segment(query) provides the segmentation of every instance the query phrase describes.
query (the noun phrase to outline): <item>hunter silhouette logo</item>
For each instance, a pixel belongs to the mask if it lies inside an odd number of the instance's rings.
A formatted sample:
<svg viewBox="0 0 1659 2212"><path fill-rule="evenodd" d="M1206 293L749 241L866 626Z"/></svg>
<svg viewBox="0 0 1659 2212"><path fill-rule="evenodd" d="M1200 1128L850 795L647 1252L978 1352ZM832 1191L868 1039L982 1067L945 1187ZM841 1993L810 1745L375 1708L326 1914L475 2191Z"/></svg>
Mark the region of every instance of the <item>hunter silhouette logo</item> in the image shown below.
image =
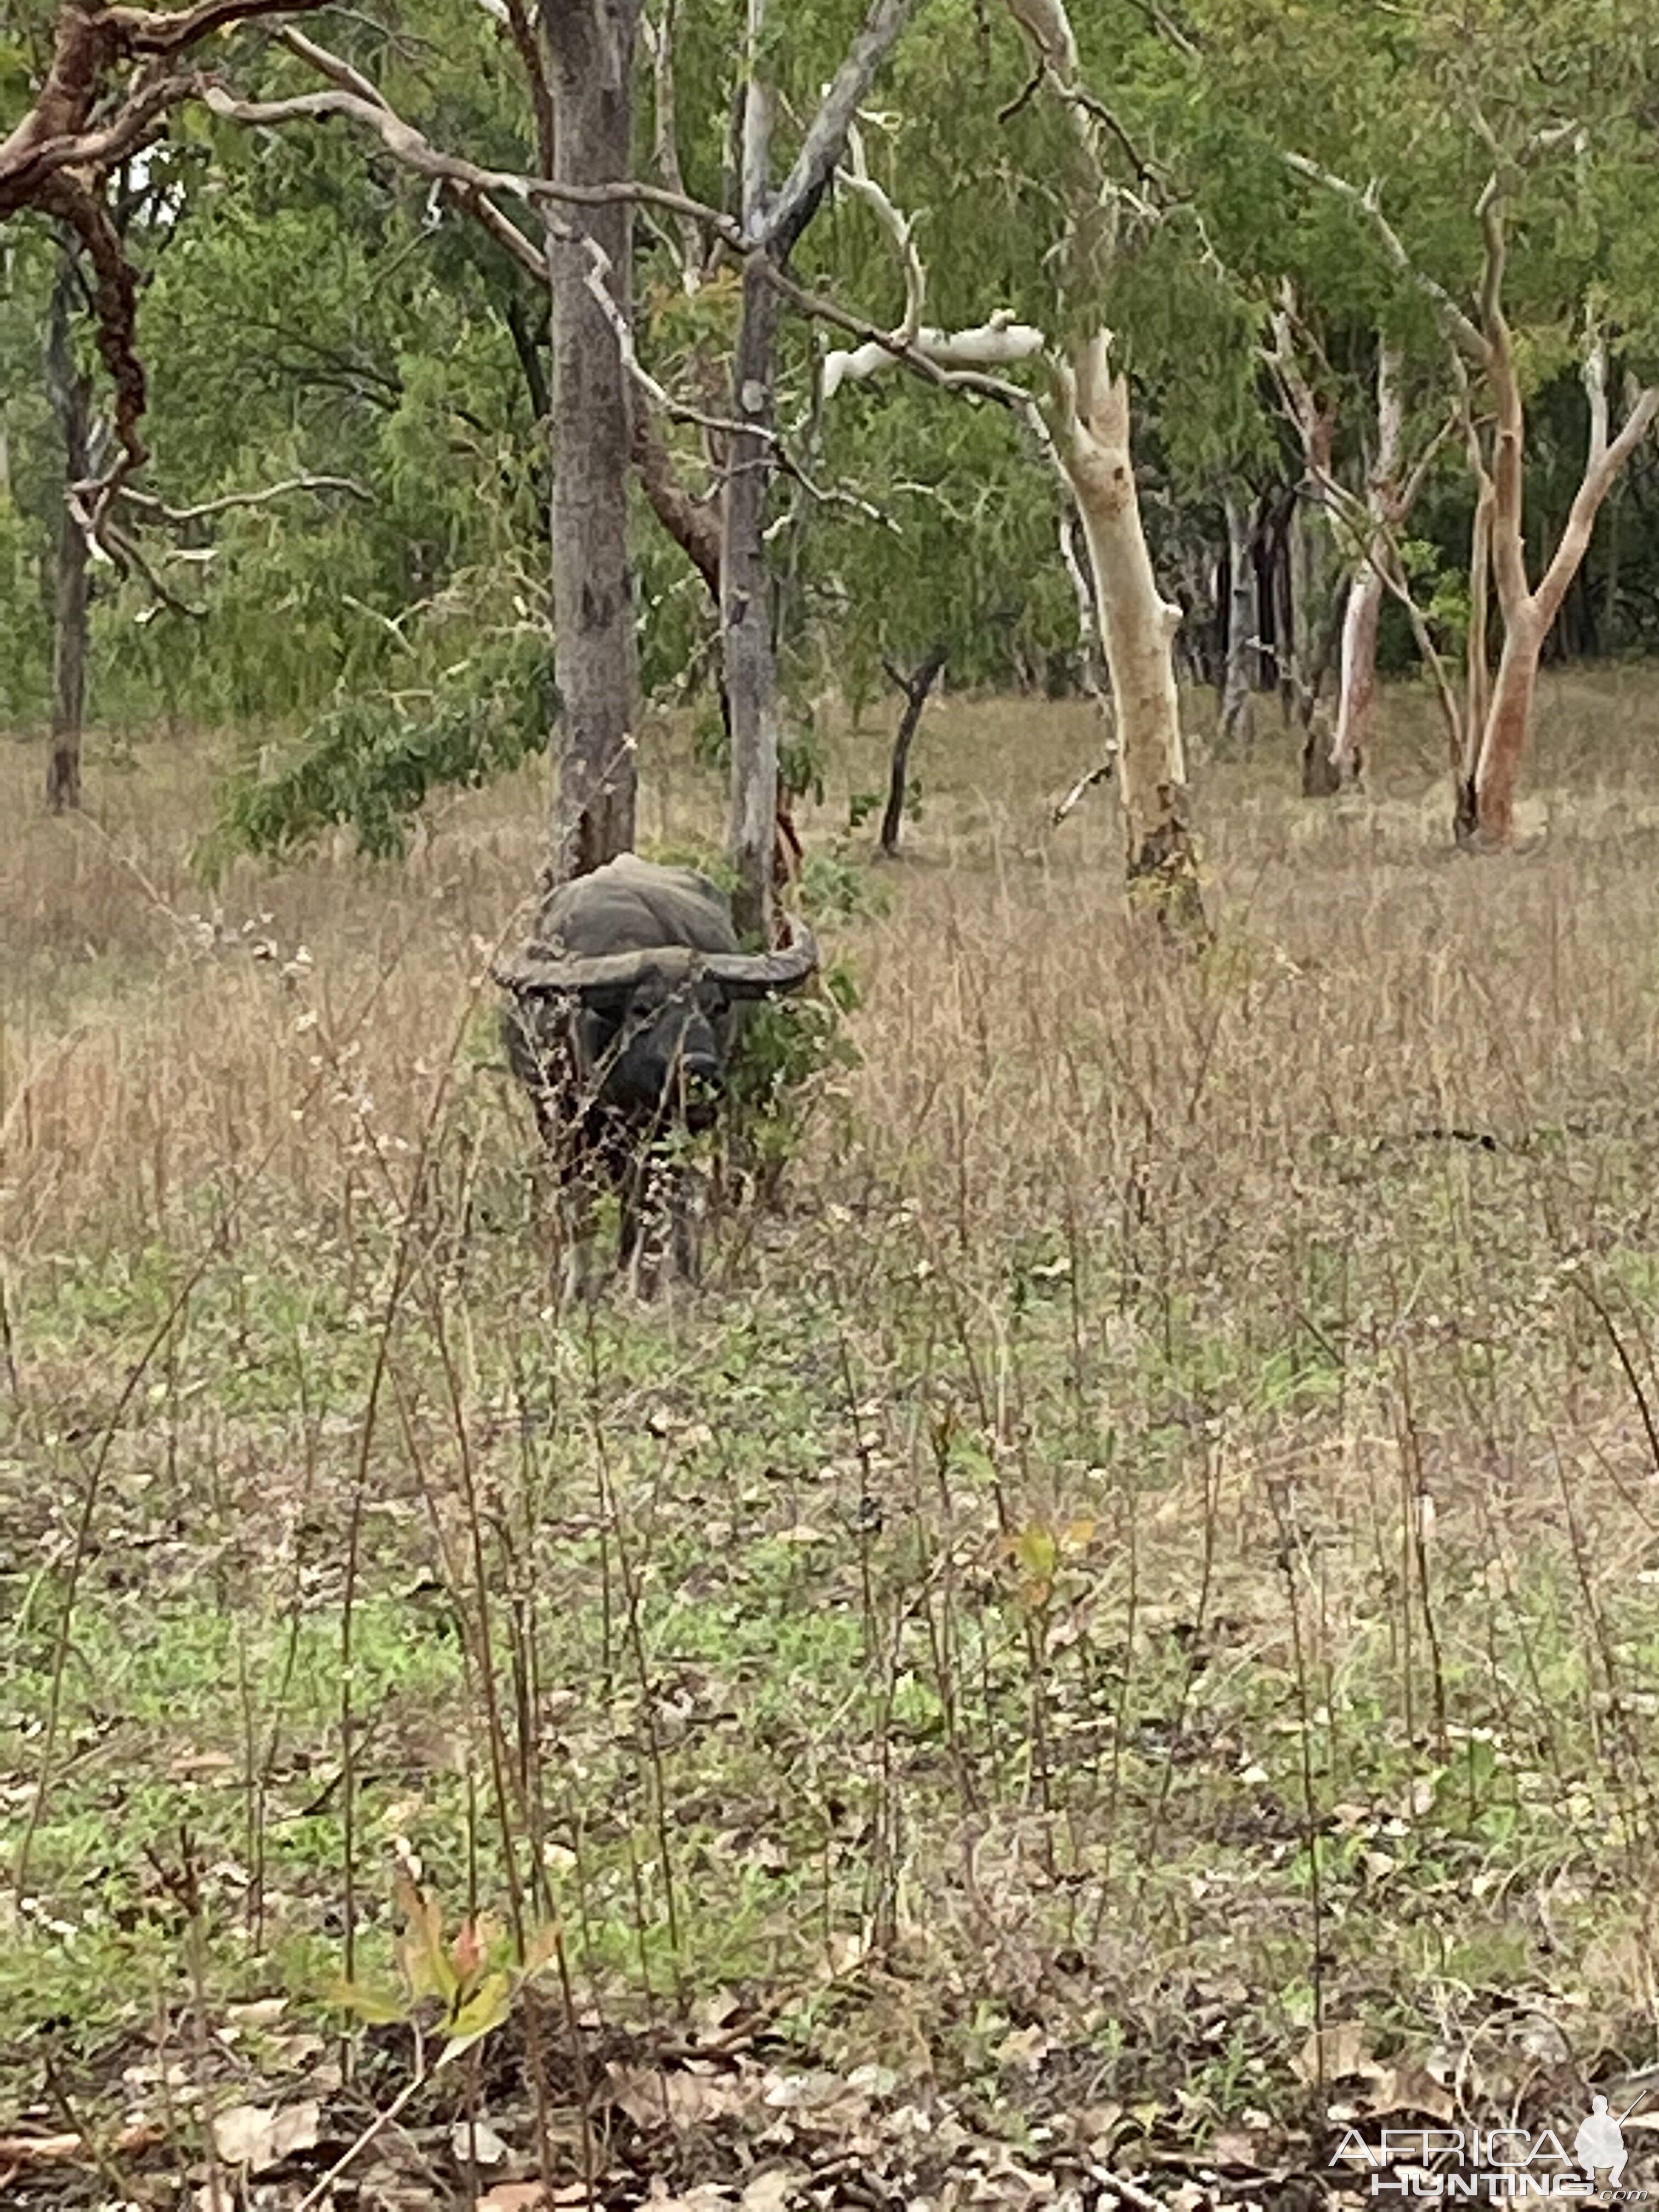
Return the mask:
<svg viewBox="0 0 1659 2212"><path fill-rule="evenodd" d="M1356 2159L1370 2170L1370 2195L1498 2203L1526 2197L1648 2199L1650 2191L1620 2186L1628 2159L1622 2128L1649 2093L1644 2087L1620 2115L1612 2114L1606 2094L1596 2093L1568 2151L1557 2130L1546 2127L1535 2134L1516 2128L1384 2128L1375 2141L1368 2141L1353 2127L1346 2128L1328 2163L1352 2172Z"/></svg>
<svg viewBox="0 0 1659 2212"><path fill-rule="evenodd" d="M1607 2169L1609 2188L1618 2187L1628 2158L1622 2136L1622 2119L1629 2117L1634 2105L1617 2120L1608 2114L1607 2096L1599 2094L1593 2096L1591 2114L1582 2124L1574 2142L1574 2155L1585 2174L1593 2179L1598 2168Z"/></svg>

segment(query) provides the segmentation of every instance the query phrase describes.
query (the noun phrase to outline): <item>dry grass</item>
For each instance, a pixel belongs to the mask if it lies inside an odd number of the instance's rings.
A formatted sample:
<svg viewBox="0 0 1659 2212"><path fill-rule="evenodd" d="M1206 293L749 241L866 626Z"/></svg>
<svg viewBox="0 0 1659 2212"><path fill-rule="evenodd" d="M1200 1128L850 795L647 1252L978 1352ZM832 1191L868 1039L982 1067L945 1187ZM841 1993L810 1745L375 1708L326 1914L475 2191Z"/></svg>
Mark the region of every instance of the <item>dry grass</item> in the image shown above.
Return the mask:
<svg viewBox="0 0 1659 2212"><path fill-rule="evenodd" d="M1113 1128L1180 1097L1200 1048L1233 1103L1224 1137L1205 1110L1210 1157L1243 1155L1275 1177L1281 1148L1318 1129L1392 1130L1421 1120L1516 1127L1569 1114L1613 1081L1641 1096L1650 1076L1655 1020L1645 884L1659 811L1644 776L1640 682L1576 678L1546 694L1532 815L1549 828L1522 864L1490 872L1460 865L1448 851L1431 733L1404 702L1382 797L1351 808L1305 810L1286 795L1285 743L1269 735L1255 763L1200 770L1217 909L1265 964L1247 994L1248 1019L1223 1018L1214 1043L1193 996L1124 933L1117 912L1112 808L1102 799L1055 834L1045 813L1093 742L1085 708L951 702L929 725L922 767L928 792L887 920L850 935L867 996L856 1103L872 1158L931 1146L946 1123L953 1177L984 1219L1002 1213L1001 1174L1051 1191L1058 1162L1075 1159L1075 1042L1105 1076L1107 1127L1089 1129L1090 1180L1109 1184L1121 1166ZM212 749L143 747L136 771L94 776L90 818L39 819L34 751L17 743L0 750L0 802L15 828L0 855L8 968L0 986L0 1154L5 1248L21 1255L119 1201L128 1226L233 1160L270 1155L272 1173L308 1188L314 1136L291 1112L314 1062L289 1034L302 1006L346 1036L388 1130L412 1139L425 1103L410 1064L444 1053L482 962L533 880L546 792L538 773L447 806L408 866L372 870L353 860L343 834L329 854L273 878L242 866L211 896L191 877L187 854L206 817ZM642 836L679 849L717 835L718 796L662 742L648 765ZM884 736L842 738L823 829L844 817L844 792L879 780Z"/></svg>
<svg viewBox="0 0 1659 2212"><path fill-rule="evenodd" d="M462 1556L484 1486L499 1589L535 1564L550 1713L574 1765L562 1811L595 1986L641 1990L592 1919L677 1924L656 1986L876 1938L894 1976L872 1979L857 2034L971 2074L975 2006L1045 2021L1092 2088L1183 2082L1188 2133L1295 2100L1288 2065L1316 2018L1363 2017L1379 2043L1455 2064L1468 2105L1522 2095L1541 2067L1588 2073L1649 2056L1656 2026L1651 1716L1659 1711L1659 1461L1654 1198L1659 1185L1659 719L1638 674L1555 680L1540 711L1535 846L1502 863L1453 857L1421 702L1391 699L1379 796L1316 810L1289 796L1288 739L1198 772L1219 940L1184 962L1120 915L1108 800L1050 833L1043 807L1088 756L1090 720L1072 708L947 702L922 729L926 810L879 912L831 933L860 975L859 1066L827 1084L782 1216L735 1237L714 1291L580 1332L552 1321L519 1173L526 1133L475 1042L474 980L533 875L544 794L536 776L450 806L407 866L373 873L341 853L270 879L240 870L210 908L184 864L205 804L207 756L143 749L130 778L91 772L97 822L36 820L33 753L1 754L0 1260L11 1322L12 1480L43 1587L63 1577L75 1500L104 1483L78 1619L120 1609L122 1534L142 1528L153 1618L186 1608L207 1548L230 1617L288 1623L294 1576L328 1634L353 1513L371 1515L364 1603L423 1565L479 1638L492 1601ZM433 1824L454 1739L486 1724L459 1682L386 1695L398 1753L357 1786L377 1819L412 1795ZM181 1751L230 1741L252 1794L254 1729L131 1710L112 1724L159 1833ZM650 766L646 837L680 846L710 831L714 797L665 741ZM76 1920L87 1866L56 1771L38 1879L53 1911ZM842 737L819 842L879 776L883 738ZM99 1701L71 1672L58 1764L97 1736ZM20 1648L44 1680L49 1608L31 1583ZM392 1350L377 1434L362 1434L376 1328ZM645 1735L623 1742L580 1705L595 1682ZM37 1726L6 1760L25 1807L43 1765ZM531 1411L551 1442L532 1482L519 1440ZM288 1731L329 1756L326 1703ZM288 1920L321 1925L290 1869ZM291 1339L301 1381L285 1398L274 1364ZM631 1834L631 1889L605 1856Z"/></svg>

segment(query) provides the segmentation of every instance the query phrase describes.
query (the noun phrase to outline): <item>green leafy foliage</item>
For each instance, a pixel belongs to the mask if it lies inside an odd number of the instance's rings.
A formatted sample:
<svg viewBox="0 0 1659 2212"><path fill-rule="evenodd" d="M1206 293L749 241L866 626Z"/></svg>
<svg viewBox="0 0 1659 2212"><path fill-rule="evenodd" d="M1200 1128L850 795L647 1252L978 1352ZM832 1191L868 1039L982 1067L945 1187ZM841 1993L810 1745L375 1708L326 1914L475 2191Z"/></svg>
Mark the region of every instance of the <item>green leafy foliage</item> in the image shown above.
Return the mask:
<svg viewBox="0 0 1659 2212"><path fill-rule="evenodd" d="M429 2023L432 2014L443 2043L435 2064L445 2065L506 2023L519 1984L548 1963L556 1953L557 1930L550 1927L538 1931L526 1942L526 1957L518 1958L502 1930L483 1914L464 1918L452 1938L447 1934L441 1901L404 1869L394 1878L394 1898L404 1927L392 1948L398 1986L380 1980L338 1981L329 1992L334 2004L368 2025Z"/></svg>
<svg viewBox="0 0 1659 2212"><path fill-rule="evenodd" d="M260 755L244 756L223 787L220 821L199 855L205 871L213 873L236 851L290 858L327 828L343 824L354 830L359 851L375 860L401 854L415 816L435 789L476 787L522 763L545 743L556 705L550 647L544 629L523 621L509 629L484 635L464 657L434 671L427 684L405 690L343 692L307 730L290 755L268 769Z"/></svg>
<svg viewBox="0 0 1659 2212"><path fill-rule="evenodd" d="M763 1190L773 1187L797 1149L812 1104L832 1072L857 1065L859 1056L846 1024L859 1004L858 983L850 963L840 959L826 964L813 992L779 1001L761 1003L749 1011L734 1056L728 1093L732 1110L726 1136L733 1161L742 1173L753 1176Z"/></svg>

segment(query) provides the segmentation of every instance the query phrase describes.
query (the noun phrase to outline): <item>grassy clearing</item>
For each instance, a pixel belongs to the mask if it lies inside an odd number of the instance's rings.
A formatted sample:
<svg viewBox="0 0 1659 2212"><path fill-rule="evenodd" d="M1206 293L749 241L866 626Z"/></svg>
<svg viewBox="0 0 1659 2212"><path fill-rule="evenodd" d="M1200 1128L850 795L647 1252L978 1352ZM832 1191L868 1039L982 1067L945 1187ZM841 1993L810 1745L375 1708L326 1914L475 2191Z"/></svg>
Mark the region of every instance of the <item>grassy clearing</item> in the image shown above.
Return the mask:
<svg viewBox="0 0 1659 2212"><path fill-rule="evenodd" d="M1088 756L1088 716L1066 707L945 702L922 732L926 811L866 913L831 933L860 975L859 1066L824 1076L781 1212L729 1225L703 1293L560 1322L549 1302L556 1256L474 985L536 864L537 779L453 805L405 868L374 872L341 854L205 897L183 864L205 811L207 752L143 746L131 776L91 769L94 821L35 820L33 753L4 749L0 1003L0 1802L11 1881L0 1905L0 2105L36 2106L47 2073L92 2112L144 2102L119 2071L279 1990L307 2023L333 1974L385 1953L393 1859L412 1849L446 1906L559 1920L577 2009L619 2029L686 2021L729 1990L795 2062L929 2085L1007 2141L1082 2112L1104 2136L1304 2144L1328 2106L1301 2065L1313 2027L1364 2026L1354 2110L1493 2111L1650 2060L1656 2025L1653 1714L1659 1710L1658 812L1647 787L1659 729L1637 675L1557 681L1540 715L1541 842L1501 865L1449 853L1430 725L1409 695L1392 700L1380 796L1322 810L1288 797L1288 744L1201 770L1219 940L1182 965L1119 916L1109 800L1048 834L1042 805ZM713 830L719 800L664 738L650 766L646 837L683 847ZM249 2032L185 2069L245 2095L284 2078ZM847 734L818 841L876 781L881 736Z"/></svg>

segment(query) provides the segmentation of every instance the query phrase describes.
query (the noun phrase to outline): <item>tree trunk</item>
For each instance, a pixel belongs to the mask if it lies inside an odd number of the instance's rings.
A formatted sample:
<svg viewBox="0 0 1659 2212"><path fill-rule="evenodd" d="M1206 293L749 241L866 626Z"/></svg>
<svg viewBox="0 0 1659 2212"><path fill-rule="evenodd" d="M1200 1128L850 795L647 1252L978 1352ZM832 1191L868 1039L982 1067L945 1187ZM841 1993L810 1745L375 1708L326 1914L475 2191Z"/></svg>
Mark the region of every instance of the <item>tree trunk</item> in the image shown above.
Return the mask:
<svg viewBox="0 0 1659 2212"><path fill-rule="evenodd" d="M1542 650L1588 550L1599 510L1629 458L1659 414L1659 386L1640 391L1619 434L1609 442L1605 353L1597 337L1586 354L1583 374L1591 413L1589 454L1577 494L1537 589L1528 590L1523 510L1524 407L1507 327L1494 308L1486 367L1496 416L1492 465L1478 502L1472 601L1484 634L1483 516L1504 630L1504 647L1488 708L1478 721L1474 713L1476 671L1472 659L1468 729L1479 732L1479 754L1460 797L1456 825L1459 840L1501 848L1513 841L1515 798Z"/></svg>
<svg viewBox="0 0 1659 2212"><path fill-rule="evenodd" d="M1604 653L1616 653L1620 640L1620 584L1623 501L1622 485L1615 489L1609 501L1607 526L1607 556L1597 623L1599 646Z"/></svg>
<svg viewBox="0 0 1659 2212"><path fill-rule="evenodd" d="M1281 608L1285 595L1281 584L1284 517L1273 512L1266 500L1253 542L1252 553L1258 644L1255 661L1255 688L1263 693L1280 689L1282 675Z"/></svg>
<svg viewBox="0 0 1659 2212"><path fill-rule="evenodd" d="M1328 755L1336 786L1358 782L1364 775L1370 722L1375 702L1376 651L1384 584L1381 573L1368 558L1350 580L1343 617L1335 729Z"/></svg>
<svg viewBox="0 0 1659 2212"><path fill-rule="evenodd" d="M53 812L80 806L82 795L81 758L86 684L89 595L88 559L85 535L66 501L59 521L54 636L54 694L51 750L46 782L47 805ZM86 475L83 465L76 480Z"/></svg>
<svg viewBox="0 0 1659 2212"><path fill-rule="evenodd" d="M1181 611L1161 598L1142 528L1132 462L1127 380L1110 370L1109 336L1103 331L1079 348L1072 366L1069 420L1062 422L1059 449L1076 495L1093 569L1120 737L1120 774L1130 890L1147 897L1164 921L1184 927L1204 927L1195 842L1189 823L1182 739L1172 647Z"/></svg>
<svg viewBox="0 0 1659 2212"><path fill-rule="evenodd" d="M1220 726L1223 738L1247 744L1254 737L1254 706L1249 667L1256 634L1255 578L1252 554L1251 514L1236 487L1229 484L1223 496L1228 540L1228 588Z"/></svg>
<svg viewBox="0 0 1659 2212"><path fill-rule="evenodd" d="M632 393L614 331L587 283L596 262L580 240L550 234L548 257L553 307L552 415L554 482L550 508L562 733L553 837L553 872L560 880L586 873L631 847L635 836L638 677L635 596L628 542L629 487L632 465ZM583 185L624 180L631 174L633 64L641 0L543 0L554 118L554 172L557 180ZM592 240L608 260L603 283L622 313L629 313L632 224L629 208L620 205L562 210L562 221Z"/></svg>
<svg viewBox="0 0 1659 2212"><path fill-rule="evenodd" d="M659 522L697 569L709 593L718 618L722 605L720 581L722 517L717 507L693 498L680 482L666 445L643 406L635 406L635 457L641 486ZM778 789L774 845L773 881L775 890L784 891L799 876L803 851L792 815L788 793ZM732 715L723 663L714 670L718 703L728 747L732 741Z"/></svg>
<svg viewBox="0 0 1659 2212"><path fill-rule="evenodd" d="M890 859L896 854L908 786L908 761L915 733L927 698L946 661L946 647L936 643L910 675L887 663L887 673L905 694L906 704L896 738L890 768L889 790L879 836L879 850Z"/></svg>
<svg viewBox="0 0 1659 2212"><path fill-rule="evenodd" d="M1322 481L1316 478L1297 495L1288 523L1288 552L1291 588L1287 624L1289 643L1288 668L1293 707L1305 725L1311 700L1316 696L1323 676L1322 647L1334 592L1332 528Z"/></svg>
<svg viewBox="0 0 1659 2212"><path fill-rule="evenodd" d="M62 254L50 301L46 363L47 387L62 438L64 465L64 499L58 523L55 603L52 741L46 792L48 806L54 812L80 806L82 792L81 763L88 641L89 580L87 536L70 502L72 488L90 476L90 383L75 362L71 334L72 307L76 280L74 259L66 247Z"/></svg>
<svg viewBox="0 0 1659 2212"><path fill-rule="evenodd" d="M775 407L780 298L757 252L745 265L732 382L733 417L748 427L731 439L727 459L720 567L723 659L732 732L730 854L738 875L732 909L738 931L769 942L778 784L779 721L769 571L764 538Z"/></svg>
<svg viewBox="0 0 1659 2212"><path fill-rule="evenodd" d="M1460 808L1460 841L1501 848L1513 842L1514 806L1547 626L1528 616L1510 622L1481 738L1479 763L1473 779L1474 823L1466 823L1467 806Z"/></svg>

